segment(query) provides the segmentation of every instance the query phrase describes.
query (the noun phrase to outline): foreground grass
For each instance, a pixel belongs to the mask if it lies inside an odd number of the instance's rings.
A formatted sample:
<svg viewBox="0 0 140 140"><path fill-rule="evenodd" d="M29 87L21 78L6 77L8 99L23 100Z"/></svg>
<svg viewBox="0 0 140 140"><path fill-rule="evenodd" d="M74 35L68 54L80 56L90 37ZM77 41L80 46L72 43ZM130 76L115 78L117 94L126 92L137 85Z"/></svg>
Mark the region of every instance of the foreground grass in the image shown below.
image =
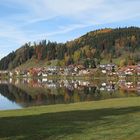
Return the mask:
<svg viewBox="0 0 140 140"><path fill-rule="evenodd" d="M58 105L37 107L29 108L21 110L5 111L0 111L0 139L9 140L13 139L14 140L18 139L23 140L53 140L112 140L140 140L140 97L134 97L132 98L116 99L108 100L93 102L89 102L79 103L64 105Z"/></svg>

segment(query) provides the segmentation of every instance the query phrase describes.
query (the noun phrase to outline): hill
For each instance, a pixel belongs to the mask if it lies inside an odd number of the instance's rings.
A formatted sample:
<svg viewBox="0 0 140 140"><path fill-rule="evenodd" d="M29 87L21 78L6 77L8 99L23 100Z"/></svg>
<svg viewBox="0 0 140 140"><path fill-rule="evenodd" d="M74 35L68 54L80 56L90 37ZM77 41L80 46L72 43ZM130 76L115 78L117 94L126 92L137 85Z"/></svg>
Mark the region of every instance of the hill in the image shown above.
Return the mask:
<svg viewBox="0 0 140 140"><path fill-rule="evenodd" d="M4 70L13 69L17 67L25 68L38 66L39 67L51 65L65 66L73 64L81 64L85 66L86 67L96 67L97 64L102 63L115 63L121 66L131 64L135 64L139 62L140 60L140 28L136 27L128 27L130 28L103 29L90 32L72 41L71 41L64 43L60 43L52 42L44 40L38 43L34 43L34 45L31 45L31 43L27 43L17 50L11 53L5 57L0 60L0 70Z"/></svg>

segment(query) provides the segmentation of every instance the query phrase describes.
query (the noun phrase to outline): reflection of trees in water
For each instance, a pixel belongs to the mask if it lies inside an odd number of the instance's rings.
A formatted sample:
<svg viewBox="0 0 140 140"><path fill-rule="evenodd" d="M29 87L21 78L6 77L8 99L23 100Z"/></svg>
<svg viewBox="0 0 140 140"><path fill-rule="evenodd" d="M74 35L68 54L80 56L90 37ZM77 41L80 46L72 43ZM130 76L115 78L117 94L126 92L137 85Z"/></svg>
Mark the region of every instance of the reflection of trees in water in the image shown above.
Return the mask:
<svg viewBox="0 0 140 140"><path fill-rule="evenodd" d="M101 88L101 86L92 84L87 86L83 86L78 83L79 82L72 83L67 81L64 85L63 83L60 84L64 86L60 86L55 80L55 82L43 83L39 83L39 85L37 81L33 82L29 83L31 84L26 83L17 85L11 84L0 84L0 93L11 101L14 102L21 104L23 106L29 106L47 104L51 104L68 103L75 102L86 101L99 100L109 98L119 97L123 95L124 96L129 96L130 93L126 90L123 90L116 88L115 84L108 84L103 88L106 90L102 91ZM74 85L77 84L76 86Z"/></svg>
<svg viewBox="0 0 140 140"><path fill-rule="evenodd" d="M0 93L9 100L13 102L14 102L24 105L24 103L28 104L28 103L32 102L32 97L25 92L27 91L22 90L11 84L7 85L9 84L0 84Z"/></svg>
<svg viewBox="0 0 140 140"><path fill-rule="evenodd" d="M93 100L97 100L101 99L101 93L99 89L95 86L91 87L84 87L84 92L86 96L87 100L90 100L88 101Z"/></svg>
<svg viewBox="0 0 140 140"><path fill-rule="evenodd" d="M100 94L99 89L98 91L96 87L81 87L78 91L78 89L62 87L63 88L45 89L46 92L45 93L43 92L44 90L39 89L34 95L30 95L29 91L26 91L26 88L25 90L15 86L16 85L8 84L0 84L0 93L8 99L13 102L15 102L20 104L23 106L41 105L44 104L51 104L68 103L73 102L86 101L100 99Z"/></svg>
<svg viewBox="0 0 140 140"><path fill-rule="evenodd" d="M65 100L66 102L70 102L85 101L97 100L101 99L101 96L100 92L97 87L88 87L84 86L86 87L81 87L78 91L78 89L69 90L71 89L65 89L66 93L65 91Z"/></svg>
<svg viewBox="0 0 140 140"><path fill-rule="evenodd" d="M50 94L44 94L41 90L40 93L37 93L33 96L32 96L24 90L17 87L11 84L0 84L0 93L9 100L13 102L15 102L23 106L41 105L44 104L55 104L60 102L61 100L61 103L63 98L61 94L59 97L61 98L56 98L56 96L50 92Z"/></svg>
<svg viewBox="0 0 140 140"><path fill-rule="evenodd" d="M124 97L135 96L135 95L139 96L138 91L134 90L135 91L130 91L126 89L120 89L120 92L124 94L126 96Z"/></svg>

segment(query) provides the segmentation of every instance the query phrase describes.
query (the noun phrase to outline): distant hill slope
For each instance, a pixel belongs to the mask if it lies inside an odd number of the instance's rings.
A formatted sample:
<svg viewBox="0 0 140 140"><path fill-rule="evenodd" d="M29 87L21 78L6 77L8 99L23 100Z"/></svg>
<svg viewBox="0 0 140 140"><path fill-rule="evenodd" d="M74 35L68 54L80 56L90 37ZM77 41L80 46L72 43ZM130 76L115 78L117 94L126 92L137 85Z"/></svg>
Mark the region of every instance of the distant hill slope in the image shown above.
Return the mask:
<svg viewBox="0 0 140 140"><path fill-rule="evenodd" d="M17 67L27 68L29 67L53 65L63 66L67 65L76 64L81 64L86 66L87 67L96 67L96 65L100 63L113 62L118 64L121 66L129 64L134 64L139 62L140 60L140 28L136 27L130 27L128 28L106 29L98 30L90 32L72 41L71 41L64 43L60 43L52 42L44 40L37 44L32 45L29 43L27 43L20 48L14 52L11 53L2 59L1 58L0 65L0 69L2 70L13 69Z"/></svg>

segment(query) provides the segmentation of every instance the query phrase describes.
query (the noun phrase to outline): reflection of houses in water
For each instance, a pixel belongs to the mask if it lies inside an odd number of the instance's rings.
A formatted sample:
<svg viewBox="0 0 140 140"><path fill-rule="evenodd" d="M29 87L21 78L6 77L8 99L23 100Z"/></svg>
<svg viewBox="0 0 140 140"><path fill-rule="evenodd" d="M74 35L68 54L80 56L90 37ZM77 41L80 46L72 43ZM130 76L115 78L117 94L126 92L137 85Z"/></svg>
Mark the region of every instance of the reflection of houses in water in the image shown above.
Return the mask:
<svg viewBox="0 0 140 140"><path fill-rule="evenodd" d="M49 80L46 78L42 78L42 83L47 82Z"/></svg>
<svg viewBox="0 0 140 140"><path fill-rule="evenodd" d="M85 92L79 91L83 94L79 94L78 89L77 92L74 88L70 88L72 87L72 84L69 85L71 86L59 88L54 88L52 79L48 83L48 88L44 89L45 88L35 87L30 87L30 85L24 82L20 82L23 84L15 85L15 86L12 84L7 84L1 85L0 88L0 92L4 95L5 93L5 95L8 99L13 101L21 105L22 106L28 106L46 104L63 103L68 103L76 101L80 101L82 99L86 100L89 94L93 95L89 92L92 92L91 89L92 88L84 87L83 90ZM4 85L5 85L4 91L2 91ZM38 81L34 81L35 84Z"/></svg>
<svg viewBox="0 0 140 140"><path fill-rule="evenodd" d="M137 82L137 90L139 94L140 92L140 82Z"/></svg>
<svg viewBox="0 0 140 140"><path fill-rule="evenodd" d="M100 89L100 91L105 91L112 92L116 90L117 90L116 82L109 82L107 83L102 83Z"/></svg>
<svg viewBox="0 0 140 140"><path fill-rule="evenodd" d="M10 83L6 80L0 80L0 84L7 84Z"/></svg>
<svg viewBox="0 0 140 140"><path fill-rule="evenodd" d="M140 92L140 82L132 82L122 81L121 83L120 81L119 87L123 90L135 92Z"/></svg>
<svg viewBox="0 0 140 140"><path fill-rule="evenodd" d="M0 81L0 83L11 84L18 85L23 84L33 88L44 88L49 89L64 88L64 87L70 90L79 89L77 90L82 90L84 86L89 88L95 86L95 85L88 81L76 80L50 80L46 78L38 79L24 78L20 79L18 78L13 80L11 77L9 80L6 80ZM134 83L136 82L127 82L124 80L119 80L119 82L118 83L114 82L105 82L100 85L98 83L99 90L101 91L105 91L112 92L118 89L117 83L120 86L118 87L125 90L134 91L140 91L140 82Z"/></svg>
<svg viewBox="0 0 140 140"><path fill-rule="evenodd" d="M135 89L138 92L140 92L140 82L135 83L133 82L127 82L123 80L122 80L118 82L112 82L112 81L101 83L94 83L90 81L74 80L51 80L44 78L46 79L33 79L26 78L22 79L13 79L5 81L0 81L0 82L2 86L0 86L0 92L4 94L7 98L15 102L25 106L40 105L45 104L66 103L74 102L79 101L86 101L97 100L114 97L119 97L119 91L120 89L124 89L121 94L124 94L126 89L130 91L134 91L131 89ZM2 83L3 83L8 86L3 87Z"/></svg>
<svg viewBox="0 0 140 140"><path fill-rule="evenodd" d="M10 77L8 83L12 83L13 79L12 81L12 77L11 79Z"/></svg>
<svg viewBox="0 0 140 140"><path fill-rule="evenodd" d="M0 71L0 77L4 76L8 76L9 72L7 71Z"/></svg>
<svg viewBox="0 0 140 140"><path fill-rule="evenodd" d="M17 78L14 83L16 85L18 85L20 83L20 79L18 78Z"/></svg>
<svg viewBox="0 0 140 140"><path fill-rule="evenodd" d="M137 75L140 76L140 64L139 64L136 70Z"/></svg>

